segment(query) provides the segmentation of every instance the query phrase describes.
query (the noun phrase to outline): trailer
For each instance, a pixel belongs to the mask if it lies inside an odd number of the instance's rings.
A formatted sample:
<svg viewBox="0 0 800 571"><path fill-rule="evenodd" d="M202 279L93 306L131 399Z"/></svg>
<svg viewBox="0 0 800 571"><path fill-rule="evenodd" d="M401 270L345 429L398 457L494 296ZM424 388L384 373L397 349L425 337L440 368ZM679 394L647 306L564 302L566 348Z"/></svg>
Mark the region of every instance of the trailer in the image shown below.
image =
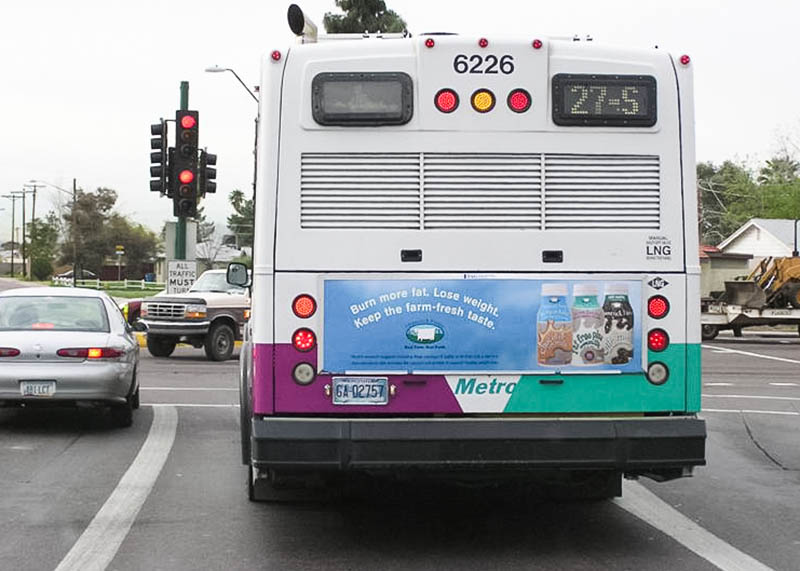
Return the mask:
<svg viewBox="0 0 800 571"><path fill-rule="evenodd" d="M710 300L704 299L701 303L701 334L704 341L711 340L715 338L721 330L733 330L734 336L741 337L743 327L764 326L792 325L797 327L800 335L800 309L788 308L754 308L741 305L730 304L723 300Z"/></svg>

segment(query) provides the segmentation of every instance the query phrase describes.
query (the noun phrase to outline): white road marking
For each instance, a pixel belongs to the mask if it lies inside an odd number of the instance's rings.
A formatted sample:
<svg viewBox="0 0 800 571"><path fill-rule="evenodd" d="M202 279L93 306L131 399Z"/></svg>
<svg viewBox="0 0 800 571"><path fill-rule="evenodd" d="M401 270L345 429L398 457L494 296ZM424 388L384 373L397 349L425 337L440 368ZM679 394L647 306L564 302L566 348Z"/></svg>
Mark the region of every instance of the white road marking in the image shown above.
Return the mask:
<svg viewBox="0 0 800 571"><path fill-rule="evenodd" d="M109 497L71 549L57 567L55 571L103 571L110 564L130 529L138 513L149 494L171 450L175 437L177 425L177 410L173 407L155 408L152 424L147 437L138 454Z"/></svg>
<svg viewBox="0 0 800 571"><path fill-rule="evenodd" d="M791 382L770 382L769 385L779 387L795 387L800 386L800 384Z"/></svg>
<svg viewBox="0 0 800 571"><path fill-rule="evenodd" d="M216 391L225 391L238 392L239 388L224 388L202 387L152 387L140 386L141 390L146 391Z"/></svg>
<svg viewBox="0 0 800 571"><path fill-rule="evenodd" d="M639 483L626 481L624 486L623 497L615 500L619 506L682 544L723 571L771 571L771 568L732 546L686 517Z"/></svg>
<svg viewBox="0 0 800 571"><path fill-rule="evenodd" d="M733 383L721 382L712 382L708 383L705 383L704 386L712 387L719 386L733 386Z"/></svg>
<svg viewBox="0 0 800 571"><path fill-rule="evenodd" d="M224 408L239 407L239 404L211 404L189 403L142 403L142 406L147 406L155 408L162 407L178 407L201 408Z"/></svg>
<svg viewBox="0 0 800 571"><path fill-rule="evenodd" d="M771 396L763 395L728 395L724 394L718 395L702 393L702 397L719 398L743 399L766 400L798 401L800 401L800 398L796 397Z"/></svg>
<svg viewBox="0 0 800 571"><path fill-rule="evenodd" d="M765 359L791 363L800 364L800 360L791 359L751 352L738 350L703 344L703 348L715 350L716 352L731 353L754 357Z"/></svg>
<svg viewBox="0 0 800 571"><path fill-rule="evenodd" d="M777 415L784 416L800 416L800 412L782 411L763 410L747 409L711 409L703 408L701 413L730 413L743 414L741 413L754 414Z"/></svg>

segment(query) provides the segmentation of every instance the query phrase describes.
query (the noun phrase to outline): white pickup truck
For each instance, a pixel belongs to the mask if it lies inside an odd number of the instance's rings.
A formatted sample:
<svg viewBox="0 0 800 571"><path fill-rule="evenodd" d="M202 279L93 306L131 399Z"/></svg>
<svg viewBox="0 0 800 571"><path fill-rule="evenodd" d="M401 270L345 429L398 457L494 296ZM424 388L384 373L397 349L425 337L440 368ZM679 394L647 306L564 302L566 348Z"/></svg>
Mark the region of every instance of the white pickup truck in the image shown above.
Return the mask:
<svg viewBox="0 0 800 571"><path fill-rule="evenodd" d="M243 327L250 315L249 289L227 283L225 270L210 270L203 273L185 294L160 294L142 301L139 323L147 332L147 347L153 357L169 357L179 342L189 343L196 348L203 347L208 358L217 361L229 360L233 352L235 341L242 338Z"/></svg>

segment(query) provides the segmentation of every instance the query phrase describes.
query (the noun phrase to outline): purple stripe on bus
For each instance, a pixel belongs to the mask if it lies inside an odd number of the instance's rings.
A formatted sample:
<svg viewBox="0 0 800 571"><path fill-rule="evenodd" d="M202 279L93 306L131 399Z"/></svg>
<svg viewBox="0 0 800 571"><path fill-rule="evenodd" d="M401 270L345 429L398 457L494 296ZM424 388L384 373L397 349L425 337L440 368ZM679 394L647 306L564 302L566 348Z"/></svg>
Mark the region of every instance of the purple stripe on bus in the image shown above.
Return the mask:
<svg viewBox="0 0 800 571"><path fill-rule="evenodd" d="M253 403L253 412L257 414L272 414L274 410L273 405L273 359L274 353L272 344L254 344L253 357L253 386L252 393Z"/></svg>
<svg viewBox="0 0 800 571"><path fill-rule="evenodd" d="M397 387L396 396L390 397L388 405L362 405L334 406L330 396L325 395L324 386L331 383L331 375L320 375L308 386L298 385L292 378L293 367L300 362L306 362L317 368L317 350L301 354L290 344L276 344L274 348L275 377L274 408L262 398L272 394L266 386L272 378L269 372L257 367L258 375L254 383L255 410L257 414L283 413L394 414L433 414L462 413L461 409L443 375L389 375L389 382ZM269 362L267 356L272 354L273 345L256 345L257 362Z"/></svg>

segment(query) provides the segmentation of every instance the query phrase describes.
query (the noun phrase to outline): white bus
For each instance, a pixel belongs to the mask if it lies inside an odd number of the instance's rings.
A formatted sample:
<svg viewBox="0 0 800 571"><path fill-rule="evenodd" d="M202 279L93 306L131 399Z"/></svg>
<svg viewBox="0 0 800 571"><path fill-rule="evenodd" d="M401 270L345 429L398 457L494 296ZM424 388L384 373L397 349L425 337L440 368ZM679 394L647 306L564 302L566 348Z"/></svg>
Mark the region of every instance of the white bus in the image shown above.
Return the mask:
<svg viewBox="0 0 800 571"><path fill-rule="evenodd" d="M412 477L433 471L456 479L507 476L532 481L555 477L584 486L589 496L619 495L622 475L667 480L687 475L705 460L705 424L696 415L700 408L699 262L696 212L691 61L659 50L627 49L533 35L521 38L426 35L417 37L359 37L342 41L304 41L266 54L261 78L252 311L241 359L242 446L252 500L268 498L285 482L324 481L358 471ZM244 267L232 265L228 279L244 284Z"/></svg>

